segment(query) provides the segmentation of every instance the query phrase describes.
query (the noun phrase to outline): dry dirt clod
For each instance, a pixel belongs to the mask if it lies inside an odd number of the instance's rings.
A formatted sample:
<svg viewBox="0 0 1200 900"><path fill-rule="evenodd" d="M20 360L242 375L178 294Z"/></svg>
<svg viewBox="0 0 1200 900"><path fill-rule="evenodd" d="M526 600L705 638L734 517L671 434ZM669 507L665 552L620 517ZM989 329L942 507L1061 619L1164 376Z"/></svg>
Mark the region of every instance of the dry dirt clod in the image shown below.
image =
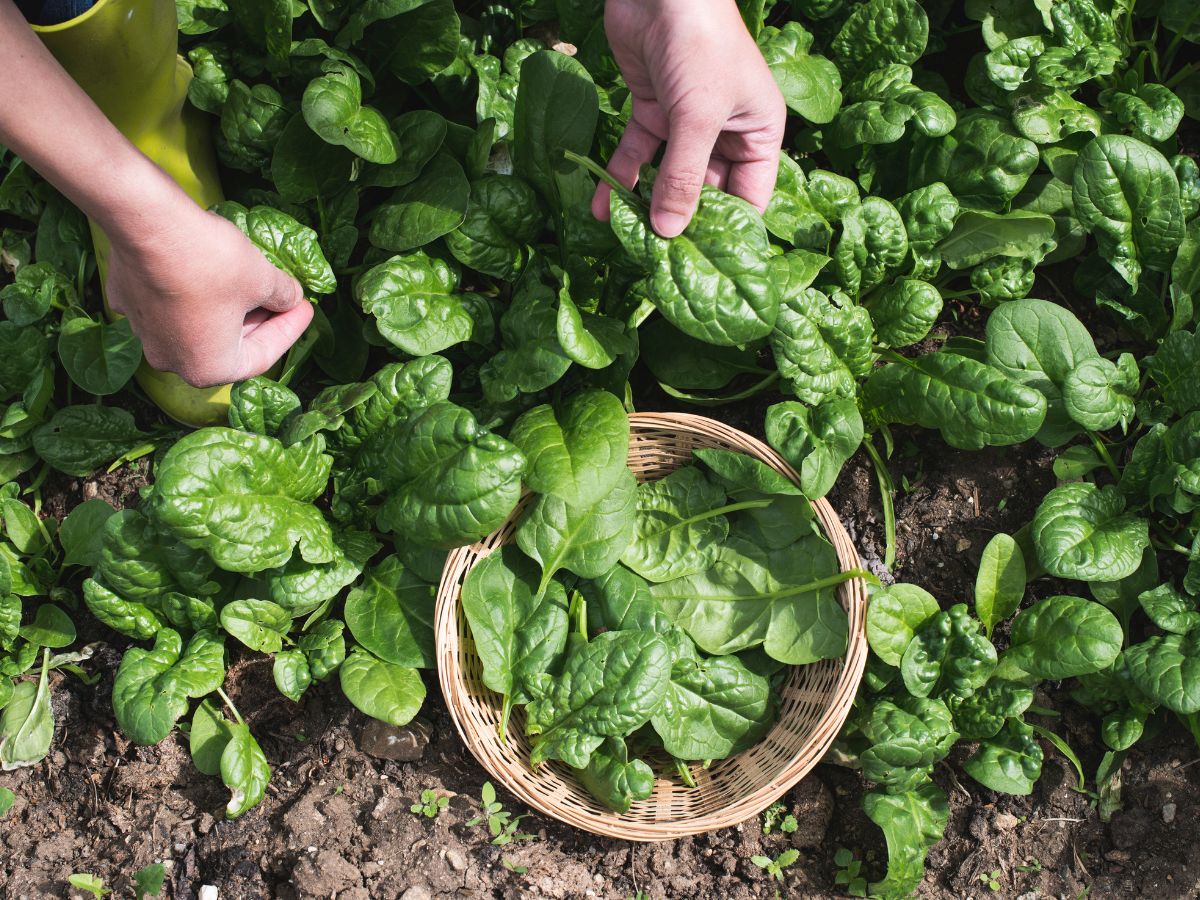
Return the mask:
<svg viewBox="0 0 1200 900"><path fill-rule="evenodd" d="M408 888L400 895L399 900L432 900L432 895L429 889L423 885L415 885Z"/></svg>
<svg viewBox="0 0 1200 900"><path fill-rule="evenodd" d="M359 741L361 750L368 755L380 759L404 762L412 762L422 759L431 736L431 727L425 720L417 718L405 726L397 727L372 719L362 730Z"/></svg>
<svg viewBox="0 0 1200 900"><path fill-rule="evenodd" d="M1176 804L1172 802L1164 803L1161 810L1163 824L1171 824L1175 818L1177 809Z"/></svg>
<svg viewBox="0 0 1200 900"><path fill-rule="evenodd" d="M445 856L447 862L453 870L461 872L466 870L469 866L469 859L462 851L455 848L451 848L446 851Z"/></svg>
<svg viewBox="0 0 1200 900"><path fill-rule="evenodd" d="M1010 813L1006 812L999 812L994 819L994 824L997 830L1002 831L1012 831L1019 825L1019 819Z"/></svg>

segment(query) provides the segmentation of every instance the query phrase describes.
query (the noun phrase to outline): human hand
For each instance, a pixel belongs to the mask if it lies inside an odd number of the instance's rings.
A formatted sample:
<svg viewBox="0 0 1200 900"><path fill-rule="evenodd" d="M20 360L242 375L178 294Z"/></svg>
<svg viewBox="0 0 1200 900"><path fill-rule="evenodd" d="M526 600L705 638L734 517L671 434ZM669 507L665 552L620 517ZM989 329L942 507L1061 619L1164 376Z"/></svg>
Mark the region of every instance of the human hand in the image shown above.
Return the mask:
<svg viewBox="0 0 1200 900"><path fill-rule="evenodd" d="M704 182L746 199L761 211L769 202L775 183L786 115L784 100L762 56L744 24L734 0L606 0L605 25L610 44L633 99L632 116L607 169L621 183L633 188L641 165L650 162L664 140L667 145L652 194L651 225L663 238L680 235L694 214ZM609 218L609 186L600 184L593 199L593 213L603 221Z"/></svg>
<svg viewBox="0 0 1200 900"><path fill-rule="evenodd" d="M106 288L110 309L129 318L133 331L141 339L146 361L155 368L176 373L193 386L206 387L245 379L267 371L301 335L314 315L298 281L272 265L233 223L198 207L179 191L159 213L108 231L111 242Z"/></svg>

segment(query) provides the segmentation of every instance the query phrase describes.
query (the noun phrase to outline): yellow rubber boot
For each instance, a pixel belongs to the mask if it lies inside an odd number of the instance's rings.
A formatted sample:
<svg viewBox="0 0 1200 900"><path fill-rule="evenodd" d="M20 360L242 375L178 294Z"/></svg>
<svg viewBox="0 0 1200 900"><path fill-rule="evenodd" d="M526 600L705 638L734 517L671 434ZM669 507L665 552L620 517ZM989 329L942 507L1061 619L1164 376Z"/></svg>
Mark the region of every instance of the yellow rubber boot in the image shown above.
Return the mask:
<svg viewBox="0 0 1200 900"><path fill-rule="evenodd" d="M45 45L103 112L130 141L171 176L199 204L206 208L223 199L206 118L185 101L192 72L188 63L178 55L177 15L174 0L99 0L92 9L63 24L33 27ZM135 377L150 399L175 420L195 427L226 423L231 386L195 389L174 374L155 370L143 361ZM102 286L106 279L109 241L93 222L91 228Z"/></svg>

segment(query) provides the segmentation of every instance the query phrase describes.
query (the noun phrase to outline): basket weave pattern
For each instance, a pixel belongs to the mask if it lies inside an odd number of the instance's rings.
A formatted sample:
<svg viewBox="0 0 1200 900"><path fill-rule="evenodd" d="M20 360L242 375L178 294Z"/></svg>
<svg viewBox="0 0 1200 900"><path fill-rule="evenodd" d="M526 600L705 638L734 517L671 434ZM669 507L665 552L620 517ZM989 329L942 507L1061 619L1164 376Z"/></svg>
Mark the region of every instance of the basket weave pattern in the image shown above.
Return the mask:
<svg viewBox="0 0 1200 900"><path fill-rule="evenodd" d="M514 708L505 744L498 737L502 698L482 685L482 668L460 604L461 585L472 567L490 552L512 540L525 504L524 499L503 527L479 543L453 551L447 558L437 596L435 624L439 678L449 712L466 745L493 778L533 809L590 832L609 837L646 841L673 839L733 825L761 812L814 768L836 736L850 710L868 656L865 629L866 591L861 579L846 581L837 590L849 618L849 642L846 657L793 668L782 689L778 720L769 733L754 747L703 769L698 763L690 766L698 787L686 788L677 777L657 779L652 797L635 803L626 814L616 814L601 805L577 783L570 768L554 760L532 771L523 708ZM750 436L708 418L694 415L639 413L630 416L631 442L628 465L640 481L655 480L692 461L694 449L715 448L739 451L755 457L798 483L799 475L771 449ZM859 567L858 553L831 507L821 499L813 504L819 523L836 550L842 571Z"/></svg>

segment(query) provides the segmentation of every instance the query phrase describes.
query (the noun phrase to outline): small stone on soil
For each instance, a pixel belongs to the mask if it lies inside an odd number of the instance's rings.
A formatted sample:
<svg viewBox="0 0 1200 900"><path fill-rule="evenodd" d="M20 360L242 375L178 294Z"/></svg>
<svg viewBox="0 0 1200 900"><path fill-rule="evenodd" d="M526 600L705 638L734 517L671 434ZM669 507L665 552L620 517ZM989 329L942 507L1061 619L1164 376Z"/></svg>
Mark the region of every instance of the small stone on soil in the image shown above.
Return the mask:
<svg viewBox="0 0 1200 900"><path fill-rule="evenodd" d="M395 727L374 719L370 720L362 730L359 743L362 751L368 755L380 759L404 762L418 761L423 757L431 735L431 729L428 723L419 718L402 727Z"/></svg>
<svg viewBox="0 0 1200 900"><path fill-rule="evenodd" d="M1168 802L1163 805L1161 811L1164 824L1170 824L1174 821L1177 809L1176 804L1172 802Z"/></svg>
<svg viewBox="0 0 1200 900"><path fill-rule="evenodd" d="M1000 812L995 817L994 822L996 829L1000 831L1010 831L1016 828L1019 824L1019 819L1010 813L1006 812Z"/></svg>
<svg viewBox="0 0 1200 900"><path fill-rule="evenodd" d="M456 848L451 848L446 851L445 856L446 860L452 869L459 872L464 871L469 867L469 860L465 854Z"/></svg>
<svg viewBox="0 0 1200 900"><path fill-rule="evenodd" d="M414 885L406 890L400 895L399 900L432 900L432 895L429 889L423 885Z"/></svg>

